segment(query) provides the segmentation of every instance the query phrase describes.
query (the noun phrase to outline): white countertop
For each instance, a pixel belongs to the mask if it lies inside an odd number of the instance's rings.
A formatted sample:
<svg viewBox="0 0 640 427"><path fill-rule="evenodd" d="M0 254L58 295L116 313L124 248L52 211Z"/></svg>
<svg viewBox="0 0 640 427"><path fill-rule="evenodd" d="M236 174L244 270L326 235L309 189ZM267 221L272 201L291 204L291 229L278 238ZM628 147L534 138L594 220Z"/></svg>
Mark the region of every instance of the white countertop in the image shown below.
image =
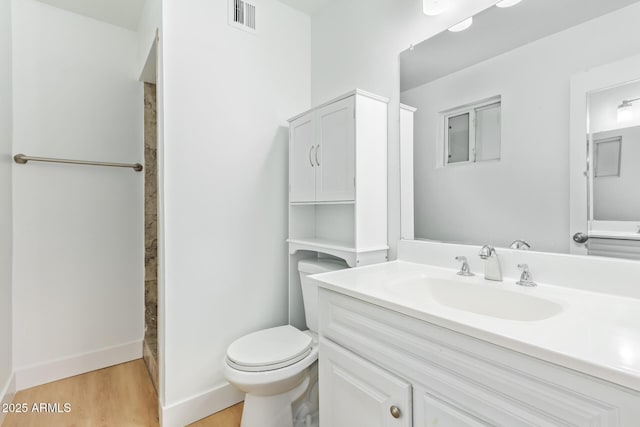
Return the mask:
<svg viewBox="0 0 640 427"><path fill-rule="evenodd" d="M612 295L540 283L535 288L527 288L515 285L517 278L505 277L503 282L493 282L482 279L482 275L466 278L455 275L456 270L402 261L394 261L386 263L322 274L313 276L321 287L337 292L507 348L639 391L640 387L640 300L635 298ZM505 320L448 307L427 298L417 298L409 292L401 292L393 289L389 284L402 278L415 276L462 281L497 289L501 289L543 298L561 304L564 309L561 313L543 320L529 321Z"/></svg>

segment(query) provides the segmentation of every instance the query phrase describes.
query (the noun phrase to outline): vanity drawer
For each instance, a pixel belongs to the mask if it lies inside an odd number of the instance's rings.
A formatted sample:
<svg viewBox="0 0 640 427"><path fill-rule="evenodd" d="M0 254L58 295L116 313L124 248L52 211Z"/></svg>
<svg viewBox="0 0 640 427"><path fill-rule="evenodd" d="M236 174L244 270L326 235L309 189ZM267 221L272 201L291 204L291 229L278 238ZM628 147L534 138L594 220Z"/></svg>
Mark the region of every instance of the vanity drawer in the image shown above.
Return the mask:
<svg viewBox="0 0 640 427"><path fill-rule="evenodd" d="M640 423L640 393L490 343L341 294L320 289L320 334L365 359L411 382L415 391L421 390L414 399L416 414L420 414L420 406L427 402L445 402L471 419L478 420L478 425L531 426L612 426L637 427Z"/></svg>

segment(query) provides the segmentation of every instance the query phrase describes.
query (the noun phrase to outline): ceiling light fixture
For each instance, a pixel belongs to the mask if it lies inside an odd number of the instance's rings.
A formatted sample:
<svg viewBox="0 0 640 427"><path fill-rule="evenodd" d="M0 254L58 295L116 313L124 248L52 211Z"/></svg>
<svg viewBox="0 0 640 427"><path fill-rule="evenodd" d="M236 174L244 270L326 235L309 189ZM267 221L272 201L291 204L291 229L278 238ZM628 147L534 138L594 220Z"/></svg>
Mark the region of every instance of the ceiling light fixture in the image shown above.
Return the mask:
<svg viewBox="0 0 640 427"><path fill-rule="evenodd" d="M438 15L442 13L446 10L447 6L447 0L423 0L423 14L430 16L434 16Z"/></svg>
<svg viewBox="0 0 640 427"><path fill-rule="evenodd" d="M471 17L449 28L448 30L452 32L459 32L463 31L467 29L472 25L473 21L473 17Z"/></svg>
<svg viewBox="0 0 640 427"><path fill-rule="evenodd" d="M500 8L507 8L515 5L521 2L521 0L503 0L497 3L496 2L496 6Z"/></svg>
<svg viewBox="0 0 640 427"><path fill-rule="evenodd" d="M633 117L633 113L632 108L633 102L640 100L640 98L634 98L636 99L623 100L621 104L618 106L617 113L617 118L618 122L621 122L629 120Z"/></svg>

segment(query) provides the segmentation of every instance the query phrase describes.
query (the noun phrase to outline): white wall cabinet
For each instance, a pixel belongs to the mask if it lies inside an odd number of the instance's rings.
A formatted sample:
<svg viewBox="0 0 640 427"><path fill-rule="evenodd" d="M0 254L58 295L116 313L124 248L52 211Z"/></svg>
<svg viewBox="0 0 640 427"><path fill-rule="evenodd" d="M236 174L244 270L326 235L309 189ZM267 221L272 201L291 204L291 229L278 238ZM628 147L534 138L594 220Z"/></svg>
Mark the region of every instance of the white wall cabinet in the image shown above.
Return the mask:
<svg viewBox="0 0 640 427"><path fill-rule="evenodd" d="M316 113L317 131L317 143L314 154L316 162L316 201L341 201L355 200L355 140L356 136L355 129L355 95L318 109ZM366 120L362 116L359 120Z"/></svg>
<svg viewBox="0 0 640 427"><path fill-rule="evenodd" d="M637 427L640 419L640 393L623 387L461 334L336 292L320 289L319 299L320 333L320 388L321 410L320 427L332 427L346 425L387 426L389 410L373 405L374 387L392 379L391 384L404 384L404 392L411 392L412 406L402 410L406 427L486 427L490 426L523 427L541 426L548 427L566 426L585 427ZM353 413L368 417L364 423L340 424L334 422L336 415L331 405L341 408L347 406L337 400L349 401L348 392L358 396L348 402ZM377 394L378 402L408 404L390 392L393 388L389 385ZM342 371L349 377L349 381L336 379Z"/></svg>
<svg viewBox="0 0 640 427"><path fill-rule="evenodd" d="M355 197L355 97L352 96L308 112L292 121L290 125L290 203L354 201Z"/></svg>
<svg viewBox="0 0 640 427"><path fill-rule="evenodd" d="M315 201L316 188L316 165L314 155L316 143L315 122L313 113L309 113L290 122L290 159L289 163L290 173L290 201L301 202L311 202Z"/></svg>
<svg viewBox="0 0 640 427"><path fill-rule="evenodd" d="M355 90L290 119L289 214L289 235L288 240L290 257L289 290L289 323L304 329L304 316L297 265L299 259L316 256L321 253L341 258L351 267L386 261L388 255L387 222L387 133L388 99L359 90Z"/></svg>
<svg viewBox="0 0 640 427"><path fill-rule="evenodd" d="M340 427L365 426L370 427L411 427L411 384L380 368L327 340L323 345L322 359L319 365L319 370L322 381L320 385L320 417L323 426Z"/></svg>

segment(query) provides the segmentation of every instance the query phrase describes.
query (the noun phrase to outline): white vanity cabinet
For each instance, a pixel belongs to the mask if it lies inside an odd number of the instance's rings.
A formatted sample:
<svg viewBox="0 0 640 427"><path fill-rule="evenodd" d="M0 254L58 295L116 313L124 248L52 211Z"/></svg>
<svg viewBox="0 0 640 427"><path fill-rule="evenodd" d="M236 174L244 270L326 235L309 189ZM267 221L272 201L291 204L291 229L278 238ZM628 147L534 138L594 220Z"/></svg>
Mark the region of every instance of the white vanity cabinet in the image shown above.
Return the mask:
<svg viewBox="0 0 640 427"><path fill-rule="evenodd" d="M449 402L437 398L428 392L426 388L422 387L416 387L415 392L413 417L416 421L414 427L439 427L443 426L450 427L489 427L490 425L475 418Z"/></svg>
<svg viewBox="0 0 640 427"><path fill-rule="evenodd" d="M338 427L366 426L371 427L411 427L411 385L404 380L374 365L328 340L322 343L322 360L319 366L320 376L324 379L320 397L321 405L320 419L323 425Z"/></svg>
<svg viewBox="0 0 640 427"><path fill-rule="evenodd" d="M321 427L354 426L475 427L495 426L514 427L526 426L635 427L640 426L640 394L636 391L525 355L343 294L322 288L320 292L320 389ZM390 408L393 404L401 410L401 418L390 417ZM349 424L340 424L343 411L349 411ZM402 392L394 395L393 386L384 386L385 382L401 386ZM410 404L405 400L407 391L410 395Z"/></svg>

